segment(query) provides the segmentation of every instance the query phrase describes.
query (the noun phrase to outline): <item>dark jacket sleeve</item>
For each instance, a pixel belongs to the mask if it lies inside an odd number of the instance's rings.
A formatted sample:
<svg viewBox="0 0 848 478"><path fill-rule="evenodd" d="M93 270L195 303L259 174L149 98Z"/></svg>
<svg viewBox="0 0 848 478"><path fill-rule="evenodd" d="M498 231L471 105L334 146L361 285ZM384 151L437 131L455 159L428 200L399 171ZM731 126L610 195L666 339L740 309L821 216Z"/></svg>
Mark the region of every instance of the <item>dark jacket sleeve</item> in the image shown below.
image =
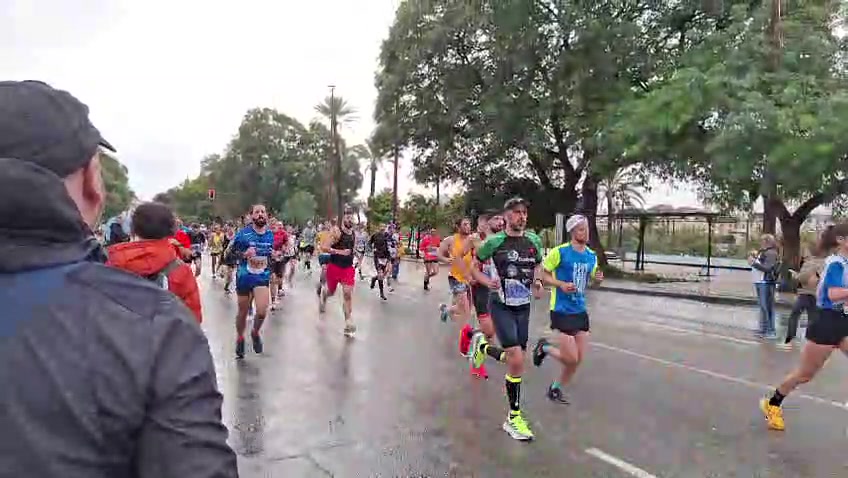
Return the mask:
<svg viewBox="0 0 848 478"><path fill-rule="evenodd" d="M236 456L226 442L228 433L221 419L222 397L218 390L213 363L206 338L185 307L172 299L161 306L153 324L155 330L154 351L147 412L140 434L136 463L138 478L229 478L238 476Z"/></svg>

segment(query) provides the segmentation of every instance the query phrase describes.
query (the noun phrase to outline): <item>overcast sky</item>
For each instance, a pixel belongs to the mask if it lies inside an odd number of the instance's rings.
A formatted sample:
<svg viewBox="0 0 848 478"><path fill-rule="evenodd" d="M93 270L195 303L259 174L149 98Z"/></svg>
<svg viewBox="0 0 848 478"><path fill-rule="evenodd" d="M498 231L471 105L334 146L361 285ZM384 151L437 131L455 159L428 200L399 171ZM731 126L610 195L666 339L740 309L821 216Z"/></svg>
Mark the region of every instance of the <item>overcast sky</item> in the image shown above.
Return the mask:
<svg viewBox="0 0 848 478"><path fill-rule="evenodd" d="M399 0L242 0L238 2L187 0L0 0L0 74L5 79L38 79L67 90L89 105L92 118L105 137L117 147L121 161L128 167L131 186L143 200L198 174L200 160L207 154L221 152L236 130L244 113L252 107L273 107L306 123L317 116L313 106L328 94L328 85L335 84L338 93L359 110L358 119L344 134L350 143L362 142L373 128L374 80L381 41L388 33ZM697 201L693 193L658 184L648 194L648 203L692 204ZM412 189L429 193L428 189L414 185L409 166L401 162L400 195ZM378 173L378 190L391 184L388 168ZM367 195L367 175L362 192Z"/></svg>

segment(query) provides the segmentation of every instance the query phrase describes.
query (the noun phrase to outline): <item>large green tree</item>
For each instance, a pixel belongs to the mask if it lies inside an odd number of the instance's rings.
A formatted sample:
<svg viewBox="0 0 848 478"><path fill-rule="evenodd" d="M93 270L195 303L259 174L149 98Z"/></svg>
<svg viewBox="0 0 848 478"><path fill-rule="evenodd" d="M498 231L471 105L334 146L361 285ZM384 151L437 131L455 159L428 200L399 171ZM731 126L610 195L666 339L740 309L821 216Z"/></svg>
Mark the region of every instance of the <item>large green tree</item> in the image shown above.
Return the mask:
<svg viewBox="0 0 848 478"><path fill-rule="evenodd" d="M551 226L556 212L570 213L579 208L592 217L593 246L600 246L594 221L598 182L616 168L639 161L638 157L622 157L610 143L606 131L609 118L619 103L649 92L659 72L715 23L721 12L701 11L700 2L644 2L540 0L506 0L475 2L436 0L429 2L405 2L399 8L388 38L383 43L377 80L379 94L376 116L383 137L406 146L412 156L416 180L438 184L443 179L459 182L469 190L469 204L477 210L501 204L508 196L521 195L531 200L531 226Z"/></svg>
<svg viewBox="0 0 848 478"><path fill-rule="evenodd" d="M262 202L274 213L286 215L285 204L300 192L308 193L317 206L333 204L333 196L326 186L332 142L329 129L317 121L305 126L296 120L273 109L263 108L247 111L236 135L221 155L211 155L202 160L200 176L157 196L157 199L171 203L180 215L206 219L213 217L235 217L245 212L252 203ZM350 202L354 199L363 181L358 161L347 153L343 140L339 143L343 156L340 189L343 201ZM217 192L214 202L207 199L207 191L211 188ZM305 196L300 195L294 204L300 206L306 203ZM330 206L327 211L331 216L334 210Z"/></svg>
<svg viewBox="0 0 848 478"><path fill-rule="evenodd" d="M129 185L127 168L116 159L110 155L101 155L101 168L104 185L107 194L104 212L104 217L109 218L113 217L122 212L126 211L135 197L135 195Z"/></svg>
<svg viewBox="0 0 848 478"><path fill-rule="evenodd" d="M677 64L663 75L649 94L622 105L615 134L626 141L625 157L653 157L655 170L670 177L696 181L710 201L726 210L736 209L751 210L753 203L762 197L766 214L766 230L772 229L771 216L780 221L784 242L784 261L798 264L801 225L816 207L830 202L848 191L848 83L845 71L845 40L834 34L834 25L839 19L838 2L820 1L784 2L779 16L773 7L777 2L745 2L732 8L727 22L685 53Z"/></svg>

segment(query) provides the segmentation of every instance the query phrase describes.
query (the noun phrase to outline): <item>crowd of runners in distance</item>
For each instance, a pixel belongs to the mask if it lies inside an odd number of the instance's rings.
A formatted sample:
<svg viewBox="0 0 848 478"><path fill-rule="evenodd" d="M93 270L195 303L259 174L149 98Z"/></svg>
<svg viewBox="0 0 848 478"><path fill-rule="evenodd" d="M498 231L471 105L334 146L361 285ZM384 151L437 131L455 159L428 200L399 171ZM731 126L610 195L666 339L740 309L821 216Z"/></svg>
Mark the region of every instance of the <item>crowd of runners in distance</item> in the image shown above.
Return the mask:
<svg viewBox="0 0 848 478"><path fill-rule="evenodd" d="M530 440L534 436L519 407L528 342L531 299L550 289L550 337L541 337L529 351L534 365L540 366L549 355L561 365L561 370L545 391L550 402L569 404L564 388L572 380L587 351L590 327L586 303L586 288L604 279L595 254L588 246L588 227L585 217L573 214L564 225L570 240L545 252L539 237L526 229L527 202L517 197L500 209L481 214L473 231L470 218L458 218L453 225L454 233L442 239L435 228L427 229L417 242L423 262L423 291L428 292L442 265L447 266L447 282L451 300L438 306L440 321L458 324L459 350L473 377L489 379L485 364L487 358L506 365L505 386L509 412L502 428L515 440ZM109 244L109 264L165 283L202 320L196 277L202 273L203 253L209 252L213 281L221 281L224 294L237 293L235 356L244 359L248 321L252 317L250 340L255 354L264 351L260 332L265 319L291 287L296 269L308 274L317 271L315 285L319 313L325 313L327 300L341 289L345 336L352 337L357 330L353 315L352 291L357 278L370 281L370 288L378 290L380 300L388 300L386 292L394 292L404 248L397 228L389 223L369 234L363 224L354 224L350 211L346 211L340 224L333 220L314 225L310 220L301 229L270 216L263 205L254 205L237 227L232 223L186 226L163 205L150 203L139 206L132 216L132 236L146 240L132 242L113 225L103 237ZM812 379L836 347L848 353L848 322L842 314L842 305L848 297L848 262L841 253L848 235L846 226L836 225L821 236L820 250L838 252L822 263L821 271L804 275L804 287L815 291L816 313L811 316L801 365L759 405L771 429L783 430L782 401L795 387Z"/></svg>

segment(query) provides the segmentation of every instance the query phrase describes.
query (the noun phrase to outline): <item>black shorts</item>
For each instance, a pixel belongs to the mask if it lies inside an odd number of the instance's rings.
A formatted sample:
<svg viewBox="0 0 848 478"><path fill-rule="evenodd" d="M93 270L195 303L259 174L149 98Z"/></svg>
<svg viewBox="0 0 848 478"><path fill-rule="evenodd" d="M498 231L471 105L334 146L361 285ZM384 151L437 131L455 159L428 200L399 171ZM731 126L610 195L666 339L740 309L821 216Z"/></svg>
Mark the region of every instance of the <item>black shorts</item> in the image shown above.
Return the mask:
<svg viewBox="0 0 848 478"><path fill-rule="evenodd" d="M550 311L550 329L558 331L571 336L575 336L579 332L589 332L590 328L589 317L587 312L572 314L567 314L555 311Z"/></svg>
<svg viewBox="0 0 848 478"><path fill-rule="evenodd" d="M497 337L502 347L506 349L511 347L520 346L522 350L526 350L529 333L529 322L531 309L530 305L514 306L507 306L498 301L492 301L490 307L491 316Z"/></svg>
<svg viewBox="0 0 848 478"><path fill-rule="evenodd" d="M842 311L829 309L819 309L818 317L813 321L810 322L806 331L806 339L818 345L823 345L838 346L848 335L848 315L845 315Z"/></svg>
<svg viewBox="0 0 848 478"><path fill-rule="evenodd" d="M424 259L424 263L427 264L436 264L439 262L438 259Z"/></svg>
<svg viewBox="0 0 848 478"><path fill-rule="evenodd" d="M471 286L472 301L478 317L490 316L491 298L491 292L489 288L482 285L476 284Z"/></svg>
<svg viewBox="0 0 848 478"><path fill-rule="evenodd" d="M306 245L304 246L300 246L300 251L310 255L314 253L315 250L314 245Z"/></svg>
<svg viewBox="0 0 848 478"><path fill-rule="evenodd" d="M375 256L374 259L374 266L376 270L380 271L384 271L387 266L391 262L390 258L386 257L381 257Z"/></svg>
<svg viewBox="0 0 848 478"><path fill-rule="evenodd" d="M271 261L271 270L272 274L278 277L282 277L284 275L285 267L287 261L284 257L284 259L278 261L274 260Z"/></svg>

